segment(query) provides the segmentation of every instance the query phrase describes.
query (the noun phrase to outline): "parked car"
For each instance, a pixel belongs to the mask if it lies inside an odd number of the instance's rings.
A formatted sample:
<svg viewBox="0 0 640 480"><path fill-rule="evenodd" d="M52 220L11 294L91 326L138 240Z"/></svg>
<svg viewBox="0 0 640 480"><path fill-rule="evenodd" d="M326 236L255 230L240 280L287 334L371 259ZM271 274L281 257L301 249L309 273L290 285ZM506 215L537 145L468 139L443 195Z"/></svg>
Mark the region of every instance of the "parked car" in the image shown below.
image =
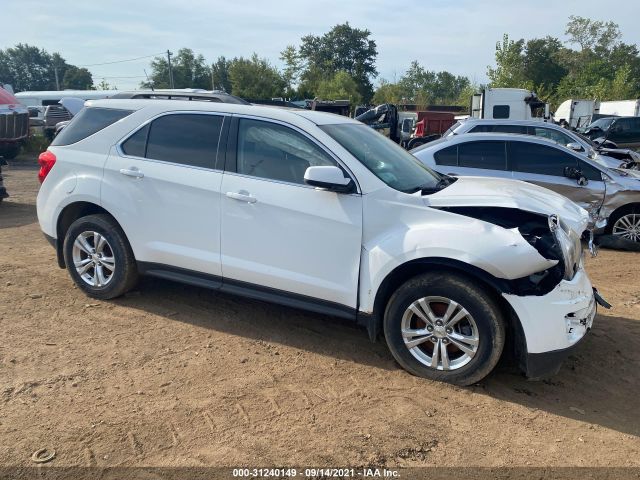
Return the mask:
<svg viewBox="0 0 640 480"><path fill-rule="evenodd" d="M44 135L50 140L52 140L58 131L58 124L70 121L73 115L62 105L50 105L45 107L44 118Z"/></svg>
<svg viewBox="0 0 640 480"><path fill-rule="evenodd" d="M607 141L603 144L594 142L589 138L550 122L542 122L534 120L495 120L475 119L471 118L466 120L457 122L443 136L458 135L469 133L510 133L536 136L548 139L580 153L586 154L590 158L610 168L629 168L638 169L640 165L640 154L628 149L620 149L612 142Z"/></svg>
<svg viewBox="0 0 640 480"><path fill-rule="evenodd" d="M616 143L619 147L636 149L640 148L640 117L608 117L604 118L600 118L579 131L589 138L597 142L608 141Z"/></svg>
<svg viewBox="0 0 640 480"><path fill-rule="evenodd" d="M249 102L239 97L220 91L211 91L196 89L162 89L158 90L139 90L120 92L113 95L109 98L116 99L145 99L168 100L184 100L207 101L219 103L228 103L249 105Z"/></svg>
<svg viewBox="0 0 640 480"><path fill-rule="evenodd" d="M462 385L478 382L494 368L505 347L513 349L527 375L537 377L551 374L591 327L599 298L583 268L581 239L589 224L588 213L566 198L543 188L510 180L445 177L422 165L416 158L366 125L348 118L320 112L224 103L111 99L89 102L39 157L41 186L37 200L38 219L44 235L56 249L59 267L67 268L75 284L89 296L109 300L132 289L141 273L350 319L366 326L372 340L382 332L395 359L412 374Z"/></svg>
<svg viewBox="0 0 640 480"><path fill-rule="evenodd" d="M549 189L566 196L591 213L593 218L606 219L604 231L631 241L640 242L640 175L633 171L607 168L584 155L579 154L544 138L526 135L489 133L450 136L416 149L411 152L427 166L447 175L465 175L498 177L526 181Z"/></svg>

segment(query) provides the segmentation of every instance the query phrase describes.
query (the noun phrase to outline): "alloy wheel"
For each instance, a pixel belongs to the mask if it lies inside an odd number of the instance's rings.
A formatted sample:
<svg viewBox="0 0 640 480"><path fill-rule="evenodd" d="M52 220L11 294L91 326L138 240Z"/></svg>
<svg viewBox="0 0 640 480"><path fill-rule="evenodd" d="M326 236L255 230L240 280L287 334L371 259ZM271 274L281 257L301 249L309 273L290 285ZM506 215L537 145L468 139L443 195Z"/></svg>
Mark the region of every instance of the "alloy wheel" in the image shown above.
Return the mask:
<svg viewBox="0 0 640 480"><path fill-rule="evenodd" d="M640 214L632 213L621 216L615 223L612 230L613 234L629 240L639 242L640 240Z"/></svg>
<svg viewBox="0 0 640 480"><path fill-rule="evenodd" d="M462 306L449 298L437 296L427 296L419 299L410 304L403 314L401 325L401 333L406 347L413 356L422 364L437 370L446 371L459 369L469 363L477 352L480 339L477 325L471 314Z"/></svg>
<svg viewBox="0 0 640 480"><path fill-rule="evenodd" d="M112 280L115 269L115 260L112 248L106 238L100 233L93 231L85 231L78 235L73 244L72 257L76 271L82 280L89 285L93 287L104 287Z"/></svg>

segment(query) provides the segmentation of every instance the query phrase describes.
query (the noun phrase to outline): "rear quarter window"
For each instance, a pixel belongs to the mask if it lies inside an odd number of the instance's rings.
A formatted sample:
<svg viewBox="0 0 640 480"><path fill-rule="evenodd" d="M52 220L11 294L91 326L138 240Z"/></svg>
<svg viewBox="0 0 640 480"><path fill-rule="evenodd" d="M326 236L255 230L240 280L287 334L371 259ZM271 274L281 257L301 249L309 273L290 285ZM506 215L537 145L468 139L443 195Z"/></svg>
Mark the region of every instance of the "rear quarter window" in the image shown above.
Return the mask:
<svg viewBox="0 0 640 480"><path fill-rule="evenodd" d="M64 146L76 143L90 136L129 115L134 112L130 110L115 109L95 107L89 107L81 110L73 119L56 137L51 144L54 146Z"/></svg>

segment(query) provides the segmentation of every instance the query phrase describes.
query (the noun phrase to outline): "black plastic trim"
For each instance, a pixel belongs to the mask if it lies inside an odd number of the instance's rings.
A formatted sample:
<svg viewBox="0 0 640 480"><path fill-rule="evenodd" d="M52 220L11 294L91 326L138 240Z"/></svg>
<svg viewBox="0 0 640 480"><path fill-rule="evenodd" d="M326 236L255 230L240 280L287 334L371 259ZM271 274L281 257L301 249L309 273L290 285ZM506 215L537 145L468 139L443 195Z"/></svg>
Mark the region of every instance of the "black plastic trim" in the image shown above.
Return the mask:
<svg viewBox="0 0 640 480"><path fill-rule="evenodd" d="M253 284L232 279L224 279L219 276L161 264L148 262L138 262L138 271L142 274L175 281L200 287L218 290L223 292L255 299L336 317L349 319L355 321L357 317L357 309L333 302L263 286Z"/></svg>
<svg viewBox="0 0 640 480"><path fill-rule="evenodd" d="M573 345L565 349L556 350L542 353L527 353L526 358L525 373L528 378L533 380L547 378L557 374L566 358L573 353L586 336L586 334Z"/></svg>

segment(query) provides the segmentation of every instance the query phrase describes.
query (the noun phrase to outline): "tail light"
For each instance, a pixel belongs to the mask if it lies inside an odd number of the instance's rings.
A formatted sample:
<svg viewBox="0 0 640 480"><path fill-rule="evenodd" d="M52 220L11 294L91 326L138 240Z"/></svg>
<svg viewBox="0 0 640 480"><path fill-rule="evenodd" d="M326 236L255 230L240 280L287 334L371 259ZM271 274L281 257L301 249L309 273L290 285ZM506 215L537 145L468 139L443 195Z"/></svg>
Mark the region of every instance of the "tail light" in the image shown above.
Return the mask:
<svg viewBox="0 0 640 480"><path fill-rule="evenodd" d="M44 181L46 177L53 167L56 161L56 156L51 152L47 150L39 155L38 160L40 167L38 174L38 178L40 183Z"/></svg>

